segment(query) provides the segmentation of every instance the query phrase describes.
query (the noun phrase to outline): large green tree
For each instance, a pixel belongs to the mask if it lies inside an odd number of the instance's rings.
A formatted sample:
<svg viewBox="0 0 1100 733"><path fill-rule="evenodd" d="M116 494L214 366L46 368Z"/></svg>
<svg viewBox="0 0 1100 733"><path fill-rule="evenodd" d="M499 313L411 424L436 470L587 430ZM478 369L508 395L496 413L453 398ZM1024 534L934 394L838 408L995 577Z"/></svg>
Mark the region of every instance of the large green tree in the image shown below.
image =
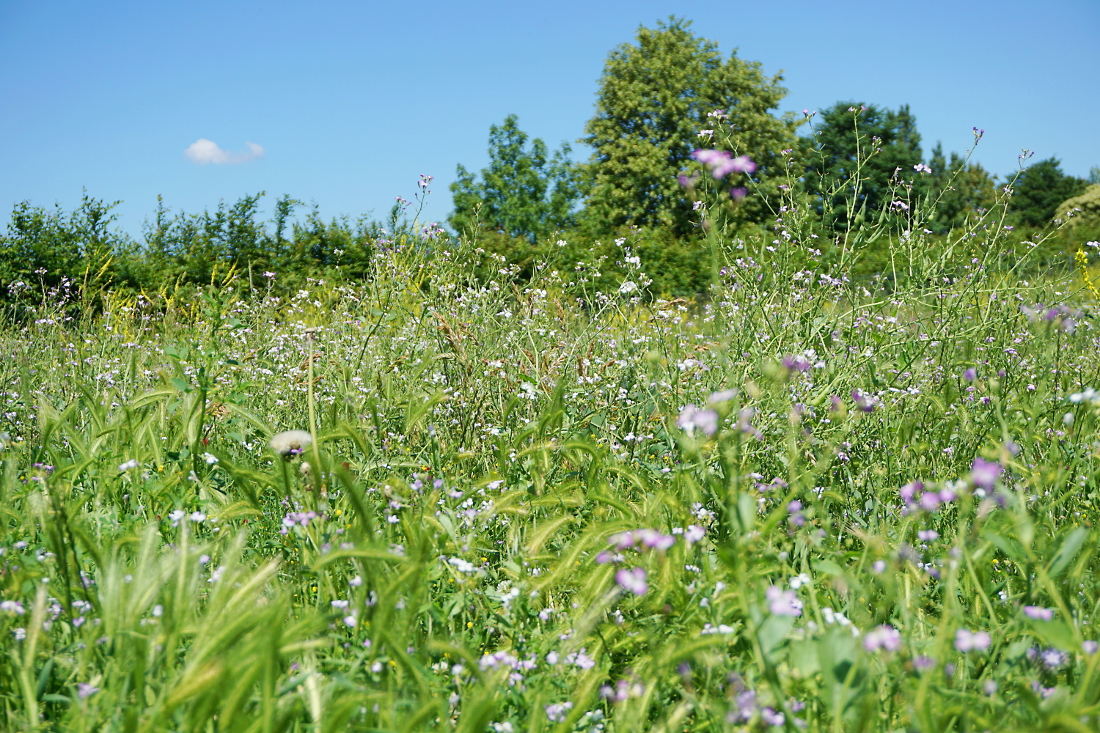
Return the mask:
<svg viewBox="0 0 1100 733"><path fill-rule="evenodd" d="M724 60L715 43L693 35L688 21L673 18L654 29L639 27L634 44L624 43L610 53L600 80L595 116L586 124L584 142L595 150L589 165L593 183L584 214L598 231L609 231L625 225L670 228L676 235L690 232L695 215L677 176L694 172L706 181L704 165L690 156L696 148L718 148L737 156L748 155L757 163L753 193L738 211L741 218L763 220L768 210L760 198L774 193L784 172L780 151L796 147L798 122L790 116L781 119L771 114L787 91L780 84L781 76L764 77L759 64L739 59L735 52Z"/></svg>
<svg viewBox="0 0 1100 733"><path fill-rule="evenodd" d="M903 194L911 201L916 201L928 181L914 169L923 160L915 118L905 104L896 111L861 102L839 102L821 112L813 130L807 172L807 186L819 199L822 213L827 221L840 228L855 224L875 214L897 194ZM915 190L906 189L911 181Z"/></svg>
<svg viewBox="0 0 1100 733"><path fill-rule="evenodd" d="M570 227L575 223L574 208L582 193L581 169L569 161L570 146L564 142L551 158L544 142L536 137L528 147L528 135L519 128L517 115L509 115L502 126L491 125L489 139L489 165L480 172L480 178L461 165L457 165L457 180L449 186L453 196L454 210L447 222L460 234L481 230L494 232L534 242L555 231Z"/></svg>
<svg viewBox="0 0 1100 733"><path fill-rule="evenodd" d="M981 215L983 211L991 208L996 203L995 179L979 164L970 162L955 152L951 152L950 161L944 156L941 142L933 148L929 164L932 170L931 202L935 204L935 209L928 226L939 235L966 225L967 220Z"/></svg>
<svg viewBox="0 0 1100 733"><path fill-rule="evenodd" d="M1009 211L1020 225L1035 227L1045 227L1054 216L1059 205L1066 200L1082 194L1088 185L1087 181L1065 174L1060 167L1060 161L1056 158L1052 157L1036 163L1024 170L1009 184L1012 191L1009 206Z"/></svg>

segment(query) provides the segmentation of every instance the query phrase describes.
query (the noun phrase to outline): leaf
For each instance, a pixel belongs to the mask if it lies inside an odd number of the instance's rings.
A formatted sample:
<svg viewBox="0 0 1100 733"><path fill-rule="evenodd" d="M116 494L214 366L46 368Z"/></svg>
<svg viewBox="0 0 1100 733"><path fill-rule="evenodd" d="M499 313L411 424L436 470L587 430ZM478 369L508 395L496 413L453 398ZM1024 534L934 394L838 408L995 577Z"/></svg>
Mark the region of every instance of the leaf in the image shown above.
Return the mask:
<svg viewBox="0 0 1100 733"><path fill-rule="evenodd" d="M1066 568L1080 549L1088 535L1086 528L1078 527L1068 533L1052 560L1048 570L1049 577L1053 579L1060 575Z"/></svg>
<svg viewBox="0 0 1100 733"><path fill-rule="evenodd" d="M785 640L794 623L794 617L790 616L770 614L764 621L757 633L762 652L765 656L770 658L771 652Z"/></svg>

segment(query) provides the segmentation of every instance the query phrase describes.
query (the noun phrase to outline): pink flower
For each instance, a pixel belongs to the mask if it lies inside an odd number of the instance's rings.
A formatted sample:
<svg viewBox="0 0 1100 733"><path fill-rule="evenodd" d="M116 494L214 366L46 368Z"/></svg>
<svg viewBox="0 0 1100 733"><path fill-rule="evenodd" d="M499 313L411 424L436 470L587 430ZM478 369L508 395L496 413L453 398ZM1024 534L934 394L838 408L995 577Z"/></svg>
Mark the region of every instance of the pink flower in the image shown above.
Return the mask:
<svg viewBox="0 0 1100 733"><path fill-rule="evenodd" d="M638 567L630 569L622 568L616 574L615 578L617 583L625 590L639 596L645 595L648 591L647 576L643 568Z"/></svg>
<svg viewBox="0 0 1100 733"><path fill-rule="evenodd" d="M996 462L989 462L978 456L974 461L972 468L970 479L974 486L980 488L990 491L994 489L995 485L1003 470L1001 466Z"/></svg>
<svg viewBox="0 0 1100 733"><path fill-rule="evenodd" d="M783 590L778 586L772 585L766 590L765 595L769 603L769 609L772 614L782 616L790 616L797 617L801 615L803 605L794 592L790 590Z"/></svg>
<svg viewBox="0 0 1100 733"><path fill-rule="evenodd" d="M1034 620L1049 621L1053 620L1054 611L1051 609L1028 605L1029 606L1024 606L1022 610L1025 616Z"/></svg>
<svg viewBox="0 0 1100 733"><path fill-rule="evenodd" d="M719 417L717 412L712 409L701 409L692 404L688 404L681 410L676 425L689 434L693 434L696 429L708 436L712 436L717 432Z"/></svg>
<svg viewBox="0 0 1100 733"><path fill-rule="evenodd" d="M870 652L877 651L883 649L890 651L897 651L901 646L901 639L900 632L892 626L883 624L877 627L866 634L863 641L864 648Z"/></svg>
<svg viewBox="0 0 1100 733"><path fill-rule="evenodd" d="M991 645L991 636L986 632L982 631L972 632L966 629L958 629L956 633L956 637L954 645L957 650L961 652L978 651L986 649Z"/></svg>

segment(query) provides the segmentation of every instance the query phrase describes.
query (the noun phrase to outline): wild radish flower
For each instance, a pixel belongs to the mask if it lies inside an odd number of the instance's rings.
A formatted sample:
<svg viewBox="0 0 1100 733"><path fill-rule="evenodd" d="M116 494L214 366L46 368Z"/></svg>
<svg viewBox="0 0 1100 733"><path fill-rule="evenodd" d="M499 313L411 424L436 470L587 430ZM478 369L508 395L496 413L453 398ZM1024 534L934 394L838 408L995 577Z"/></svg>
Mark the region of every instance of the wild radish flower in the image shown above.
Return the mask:
<svg viewBox="0 0 1100 733"><path fill-rule="evenodd" d="M21 615L25 613L25 609L20 602L8 600L0 602L0 611L5 611L17 615Z"/></svg>
<svg viewBox="0 0 1100 733"><path fill-rule="evenodd" d="M99 688L87 683L78 683L77 687L78 697L81 699L85 699L93 694L97 693L101 689Z"/></svg>
<svg viewBox="0 0 1100 733"><path fill-rule="evenodd" d="M736 389L730 389L712 393L707 399L707 404L712 406L722 404L730 401L737 397L740 391Z"/></svg>
<svg viewBox="0 0 1100 733"><path fill-rule="evenodd" d="M1096 406L1100 406L1100 393L1090 386L1081 392L1071 394L1069 397L1070 402L1075 404L1088 403Z"/></svg>
<svg viewBox="0 0 1100 733"><path fill-rule="evenodd" d="M305 451L312 443L312 437L309 432L301 430L289 430L277 434L270 440L270 448L278 455L289 458L299 455Z"/></svg>
<svg viewBox="0 0 1100 733"><path fill-rule="evenodd" d="M1024 606L1022 610L1025 616L1034 620L1049 621L1053 620L1054 611L1051 609L1028 605L1029 606Z"/></svg>
<svg viewBox="0 0 1100 733"><path fill-rule="evenodd" d="M861 411L869 413L874 411L875 408L881 404L881 400L873 395L865 393L858 389L851 392L851 397Z"/></svg>
<svg viewBox="0 0 1100 733"><path fill-rule="evenodd" d="M573 702L564 702L562 703L553 704L545 706L545 711L548 719L552 722L562 722L566 719L568 712L573 706Z"/></svg>
<svg viewBox="0 0 1100 733"><path fill-rule="evenodd" d="M783 726L785 723L785 716L770 707L763 707L760 712L761 721L768 725L776 727Z"/></svg>
<svg viewBox="0 0 1100 733"><path fill-rule="evenodd" d="M991 643L991 637L987 632L983 631L972 632L966 629L957 629L954 645L959 652L980 651L988 648Z"/></svg>
<svg viewBox="0 0 1100 733"><path fill-rule="evenodd" d="M789 503L787 508L790 515L788 522L793 526L800 527L806 525L806 520L801 511L803 507L802 502L798 500L794 500Z"/></svg>
<svg viewBox="0 0 1100 733"><path fill-rule="evenodd" d="M863 644L865 649L870 652L881 650L892 651L897 651L901 646L902 641L899 631L892 626L883 624L873 629L864 636Z"/></svg>
<svg viewBox="0 0 1100 733"><path fill-rule="evenodd" d="M902 486L899 492L902 499L907 505L915 503L915 499L918 493L923 491L924 486L922 482L918 481L914 481Z"/></svg>
<svg viewBox="0 0 1100 733"><path fill-rule="evenodd" d="M638 535L643 546L650 549L666 550L672 547L675 542L675 536L671 535L667 535L652 529L643 529L638 531Z"/></svg>
<svg viewBox="0 0 1100 733"><path fill-rule="evenodd" d="M772 585L766 590L765 594L766 598L769 602L769 609L772 614L780 616L788 616L797 617L802 614L802 603L793 591L781 589L779 586Z"/></svg>
<svg viewBox="0 0 1100 733"><path fill-rule="evenodd" d="M625 590L638 596L645 595L648 591L647 576L646 572L643 568L638 567L630 569L623 568L616 572L615 578L617 583Z"/></svg>
<svg viewBox="0 0 1100 733"><path fill-rule="evenodd" d="M621 678L616 684L614 688L609 685L604 685L600 690L600 696L608 701L621 702L631 698L638 698L643 696L645 692L645 688L641 681L635 679L629 681Z"/></svg>
<svg viewBox="0 0 1100 733"><path fill-rule="evenodd" d="M715 410L709 409L702 409L692 404L688 404L680 412L676 422L677 426L689 434L693 434L696 429L708 436L712 436L717 432L719 416Z"/></svg>
<svg viewBox="0 0 1100 733"><path fill-rule="evenodd" d="M753 173L756 169L756 164L747 156L732 157L730 153L725 151L705 149L693 151L692 156L709 167L715 180L719 180L733 172Z"/></svg>
<svg viewBox="0 0 1100 733"><path fill-rule="evenodd" d="M972 367L965 370L963 374L963 379L969 382L972 382L976 380L977 376L976 370Z"/></svg>
<svg viewBox="0 0 1100 733"><path fill-rule="evenodd" d="M997 481L1003 470L1001 466L996 462L989 462L980 457L976 457L973 463L970 478L972 484L976 487L989 491L993 490Z"/></svg>
<svg viewBox="0 0 1100 733"><path fill-rule="evenodd" d="M131 459L117 466L120 473L137 467L140 465L136 459Z"/></svg>

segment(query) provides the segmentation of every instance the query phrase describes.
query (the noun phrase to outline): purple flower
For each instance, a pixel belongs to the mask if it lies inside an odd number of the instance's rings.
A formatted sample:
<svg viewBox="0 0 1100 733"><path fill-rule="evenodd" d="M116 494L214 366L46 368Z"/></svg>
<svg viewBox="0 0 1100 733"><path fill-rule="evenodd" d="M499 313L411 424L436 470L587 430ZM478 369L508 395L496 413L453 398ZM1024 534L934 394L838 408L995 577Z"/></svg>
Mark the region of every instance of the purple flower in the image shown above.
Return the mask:
<svg viewBox="0 0 1100 733"><path fill-rule="evenodd" d="M1100 645L1097 641L1091 640L1087 640L1082 643L1082 649L1084 653L1090 656L1094 654L1100 649Z"/></svg>
<svg viewBox="0 0 1100 733"><path fill-rule="evenodd" d="M765 707L760 711L761 721L770 726L783 726L785 722L784 714L776 712L773 708Z"/></svg>
<svg viewBox="0 0 1100 733"><path fill-rule="evenodd" d="M713 177L718 181L733 172L753 173L756 169L756 165L751 159L744 155L733 158L729 152L709 149L699 149L692 152L693 157L711 168Z"/></svg>
<svg viewBox="0 0 1100 733"><path fill-rule="evenodd" d="M676 425L689 434L693 434L696 429L708 436L712 436L718 431L718 413L712 409L701 409L692 404L688 404L680 411Z"/></svg>
<svg viewBox="0 0 1100 733"><path fill-rule="evenodd" d="M703 527L696 525L689 525L684 534L684 538L689 544L693 544L703 539L706 531Z"/></svg>
<svg viewBox="0 0 1100 733"><path fill-rule="evenodd" d="M991 645L991 637L987 632L983 631L972 632L966 629L957 629L954 647L961 652L978 651L986 649Z"/></svg>
<svg viewBox="0 0 1100 733"><path fill-rule="evenodd" d="M744 187L731 187L729 190L729 194L731 198L735 201L739 201L743 199L747 196L747 189Z"/></svg>
<svg viewBox="0 0 1100 733"><path fill-rule="evenodd" d="M857 389L852 392L851 396L856 405L861 411L869 413L873 411L881 402L878 398L873 395L867 394Z"/></svg>
<svg viewBox="0 0 1100 733"><path fill-rule="evenodd" d="M922 655L913 659L913 667L919 671L930 669L935 666L936 662L934 658Z"/></svg>
<svg viewBox="0 0 1100 733"><path fill-rule="evenodd" d="M779 616L788 616L797 617L801 615L803 605L794 592L790 590L783 590L778 586L772 585L766 590L765 594L766 598L769 602L769 609L772 614Z"/></svg>
<svg viewBox="0 0 1100 733"><path fill-rule="evenodd" d="M698 175L694 174L689 177L682 174L678 176L678 181L680 185L684 188L692 188L698 180Z"/></svg>
<svg viewBox="0 0 1100 733"><path fill-rule="evenodd" d="M1051 609L1028 605L1029 606L1024 606L1022 610L1025 616L1034 620L1049 621L1053 620L1054 611Z"/></svg>
<svg viewBox="0 0 1100 733"><path fill-rule="evenodd" d="M630 531L626 531L612 535L608 539L608 543L621 550L633 547L637 540L633 532Z"/></svg>
<svg viewBox="0 0 1100 733"><path fill-rule="evenodd" d="M1050 670L1056 670L1065 664L1068 659L1068 655L1056 648L1049 648L1040 653L1039 658L1044 667Z"/></svg>
<svg viewBox="0 0 1100 733"><path fill-rule="evenodd" d="M963 379L969 382L972 382L976 380L977 376L976 370L973 368L969 368L964 371L963 375Z"/></svg>
<svg viewBox="0 0 1100 733"><path fill-rule="evenodd" d="M564 702L562 703L553 704L545 706L545 712L548 719L552 722L562 722L567 718L568 712L573 706L573 702Z"/></svg>
<svg viewBox="0 0 1100 733"><path fill-rule="evenodd" d="M902 486L899 493L903 501L907 504L913 504L916 496L917 492L923 491L924 486L922 482L918 481L914 481Z"/></svg>
<svg viewBox="0 0 1100 733"><path fill-rule="evenodd" d="M672 547L675 542L675 537L671 535L666 535L655 530L651 529L643 529L638 532L642 545L651 549L666 550Z"/></svg>
<svg viewBox="0 0 1100 733"><path fill-rule="evenodd" d="M791 371L806 372L812 368L810 361L803 355L785 356L782 361L783 367Z"/></svg>
<svg viewBox="0 0 1100 733"><path fill-rule="evenodd" d="M978 456L973 462L970 479L974 486L980 488L990 491L994 489L995 485L1003 470L1001 466L996 462L989 462Z"/></svg>
<svg viewBox="0 0 1100 733"><path fill-rule="evenodd" d="M938 494L934 492L929 491L921 494L919 501L921 509L930 512L936 511L940 503Z"/></svg>
<svg viewBox="0 0 1100 733"><path fill-rule="evenodd" d="M755 414L755 408L750 406L744 408L739 411L737 428L743 432L751 434L758 439L762 439L763 435L761 431L751 424L751 420Z"/></svg>
<svg viewBox="0 0 1100 733"><path fill-rule="evenodd" d="M645 595L648 591L647 576L644 568L636 567L629 570L625 568L618 570L615 577L617 583L625 590L638 596Z"/></svg>
<svg viewBox="0 0 1100 733"><path fill-rule="evenodd" d="M85 699L101 690L99 688L87 683L78 683L77 688L79 699Z"/></svg>
<svg viewBox="0 0 1100 733"><path fill-rule="evenodd" d="M892 626L883 624L873 629L864 636L863 644L865 649L870 652L877 651L881 649L888 651L897 651L901 646L901 639L900 632Z"/></svg>

